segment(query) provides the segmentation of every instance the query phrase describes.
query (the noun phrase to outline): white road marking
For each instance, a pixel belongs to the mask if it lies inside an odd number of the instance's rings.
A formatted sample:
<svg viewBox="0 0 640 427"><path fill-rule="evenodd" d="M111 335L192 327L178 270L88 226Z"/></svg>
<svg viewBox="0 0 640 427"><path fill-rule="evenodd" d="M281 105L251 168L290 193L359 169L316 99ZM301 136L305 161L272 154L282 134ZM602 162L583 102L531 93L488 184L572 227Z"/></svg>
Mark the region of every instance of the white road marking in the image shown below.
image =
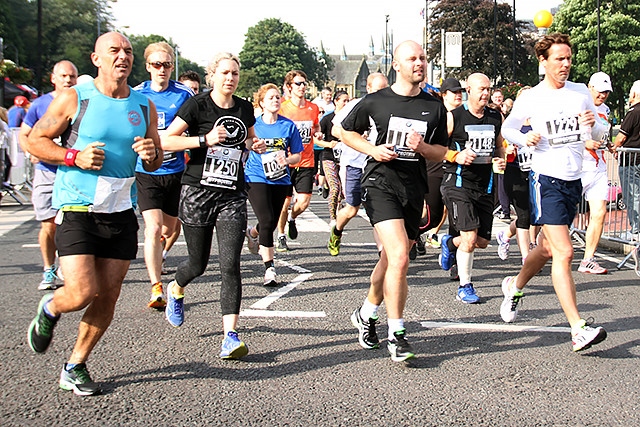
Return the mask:
<svg viewBox="0 0 640 427"><path fill-rule="evenodd" d="M250 308L259 309L266 309L274 302L294 289L303 282L307 279L313 275L313 273L305 273L297 276L294 280L284 287L280 288L253 304Z"/></svg>
<svg viewBox="0 0 640 427"><path fill-rule="evenodd" d="M35 214L32 210L24 211L19 211L11 212L6 210L1 212L2 216L2 221L0 221L0 237L7 234L24 223L35 218Z"/></svg>
<svg viewBox="0 0 640 427"><path fill-rule="evenodd" d="M459 329L494 332L541 332L564 333L571 333L571 328L567 327L549 327L525 325L503 324L479 324L455 322L432 322L426 321L420 323L424 328L431 329Z"/></svg>
<svg viewBox="0 0 640 427"><path fill-rule="evenodd" d="M314 312L294 311L261 310L256 310L248 309L240 311L240 316L245 317L270 317L293 318L321 318L326 317L326 313L323 311Z"/></svg>

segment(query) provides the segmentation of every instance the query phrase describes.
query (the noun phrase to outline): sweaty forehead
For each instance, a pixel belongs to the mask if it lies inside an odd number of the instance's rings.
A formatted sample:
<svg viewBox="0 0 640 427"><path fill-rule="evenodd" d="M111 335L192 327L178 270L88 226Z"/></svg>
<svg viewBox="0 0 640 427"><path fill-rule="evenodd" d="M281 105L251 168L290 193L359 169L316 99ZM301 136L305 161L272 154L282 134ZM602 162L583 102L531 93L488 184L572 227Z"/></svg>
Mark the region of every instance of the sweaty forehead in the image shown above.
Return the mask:
<svg viewBox="0 0 640 427"><path fill-rule="evenodd" d="M95 51L97 52L105 52L113 48L131 48L131 45L128 39L122 35L118 33L109 33L101 36L96 42Z"/></svg>

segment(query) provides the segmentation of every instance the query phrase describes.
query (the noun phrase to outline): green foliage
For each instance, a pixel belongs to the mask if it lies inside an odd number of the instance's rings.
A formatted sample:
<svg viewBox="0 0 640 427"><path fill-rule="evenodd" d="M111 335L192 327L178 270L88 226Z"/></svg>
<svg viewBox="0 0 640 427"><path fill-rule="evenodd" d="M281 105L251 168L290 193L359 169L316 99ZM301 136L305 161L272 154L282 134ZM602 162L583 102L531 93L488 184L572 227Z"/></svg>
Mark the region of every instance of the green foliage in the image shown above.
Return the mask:
<svg viewBox="0 0 640 427"><path fill-rule="evenodd" d="M459 31L463 32L463 49L462 68L447 68L447 76L463 79L473 72L481 72L487 75L490 79L494 77L494 0L441 0L434 9L431 19L432 40L428 52L428 57L440 61L440 31L452 32ZM497 3L497 15L495 85L499 86L513 80L513 18L511 5L506 3ZM533 39L524 33L525 23L518 21L516 31L516 80L533 85L537 80L537 63L533 56Z"/></svg>
<svg viewBox="0 0 640 427"><path fill-rule="evenodd" d="M600 52L601 70L610 75L614 89L607 102L616 116L620 118L624 115L625 99L633 82L638 79L637 65L640 60L640 52L637 48L640 44L640 0L601 1L600 16ZM569 34L573 45L572 81L587 83L591 75L597 71L597 0L565 0L555 17L550 31Z"/></svg>
<svg viewBox="0 0 640 427"><path fill-rule="evenodd" d="M237 94L246 97L251 96L263 84L271 82L280 86L287 72L293 69L303 70L311 81L319 87L323 86L327 80L328 71L331 61L326 52L319 52L309 48L302 34L297 31L293 26L276 18L269 18L258 22L255 26L248 28L243 48L239 55L243 72Z"/></svg>
<svg viewBox="0 0 640 427"><path fill-rule="evenodd" d="M30 82L33 78L33 72L27 68L16 66L14 62L10 60L6 59L0 62L0 76L4 78L4 77L8 77L12 82L17 84L26 83Z"/></svg>

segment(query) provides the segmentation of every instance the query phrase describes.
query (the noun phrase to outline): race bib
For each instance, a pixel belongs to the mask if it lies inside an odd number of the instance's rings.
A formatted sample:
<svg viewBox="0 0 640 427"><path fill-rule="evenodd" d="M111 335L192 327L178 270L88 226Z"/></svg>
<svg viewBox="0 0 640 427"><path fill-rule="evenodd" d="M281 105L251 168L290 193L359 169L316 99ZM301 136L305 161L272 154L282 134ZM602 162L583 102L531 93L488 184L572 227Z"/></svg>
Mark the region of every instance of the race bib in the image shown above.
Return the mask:
<svg viewBox="0 0 640 427"><path fill-rule="evenodd" d="M337 164L340 160L341 155L342 153L342 149L340 145L341 144L339 144L332 148L334 159L334 160Z"/></svg>
<svg viewBox="0 0 640 427"><path fill-rule="evenodd" d="M242 150L226 147L210 147L207 152L200 183L206 186L234 190L238 188L239 171L241 166L241 158Z"/></svg>
<svg viewBox="0 0 640 427"><path fill-rule="evenodd" d="M174 160L177 158L177 154L175 152L169 151L164 151L163 159L163 163L166 163Z"/></svg>
<svg viewBox="0 0 640 427"><path fill-rule="evenodd" d="M417 120L398 117L391 117L389 120L386 143L388 145L392 145L398 156L397 159L407 161L418 161L420 155L407 146L407 139L409 135L409 131L413 130L419 134L424 138L426 135L428 126L427 122Z"/></svg>
<svg viewBox="0 0 640 427"><path fill-rule="evenodd" d="M523 149L518 149L517 156L518 161L520 170L524 172L527 172L531 170L532 159L533 153L529 150L522 148Z"/></svg>
<svg viewBox="0 0 640 427"><path fill-rule="evenodd" d="M281 150L279 151L273 151L265 153L260 156L261 158L264 174L267 179L275 181L280 179L286 176L287 174L286 166L282 165L277 162L278 153L282 152Z"/></svg>
<svg viewBox="0 0 640 427"><path fill-rule="evenodd" d="M550 120L546 122L548 144L552 147L562 146L562 145L579 142L582 139L580 138L581 130L578 121L578 116L573 116L569 117L562 117Z"/></svg>
<svg viewBox="0 0 640 427"><path fill-rule="evenodd" d="M160 129L164 129L167 127L166 123L165 114L166 113L158 111L158 121L157 128Z"/></svg>
<svg viewBox="0 0 640 427"><path fill-rule="evenodd" d="M294 121L295 124L300 134L303 144L308 144L311 142L313 123L312 121Z"/></svg>
<svg viewBox="0 0 640 427"><path fill-rule="evenodd" d="M473 161L474 164L487 164L491 163L495 147L495 129L494 125L486 124L481 125L465 125L464 129L468 135L468 139L465 145L465 148L469 148L476 153L477 157Z"/></svg>

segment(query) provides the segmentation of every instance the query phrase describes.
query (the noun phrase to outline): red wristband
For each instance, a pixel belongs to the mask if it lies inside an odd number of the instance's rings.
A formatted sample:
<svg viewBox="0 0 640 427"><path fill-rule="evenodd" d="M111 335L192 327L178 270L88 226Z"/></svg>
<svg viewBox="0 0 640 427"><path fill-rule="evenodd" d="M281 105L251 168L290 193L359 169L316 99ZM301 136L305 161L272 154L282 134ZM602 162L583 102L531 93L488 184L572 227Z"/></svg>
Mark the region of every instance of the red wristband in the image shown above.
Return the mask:
<svg viewBox="0 0 640 427"><path fill-rule="evenodd" d="M65 154L64 161L65 165L71 167L75 166L76 157L80 151L81 150L73 149L68 149Z"/></svg>

